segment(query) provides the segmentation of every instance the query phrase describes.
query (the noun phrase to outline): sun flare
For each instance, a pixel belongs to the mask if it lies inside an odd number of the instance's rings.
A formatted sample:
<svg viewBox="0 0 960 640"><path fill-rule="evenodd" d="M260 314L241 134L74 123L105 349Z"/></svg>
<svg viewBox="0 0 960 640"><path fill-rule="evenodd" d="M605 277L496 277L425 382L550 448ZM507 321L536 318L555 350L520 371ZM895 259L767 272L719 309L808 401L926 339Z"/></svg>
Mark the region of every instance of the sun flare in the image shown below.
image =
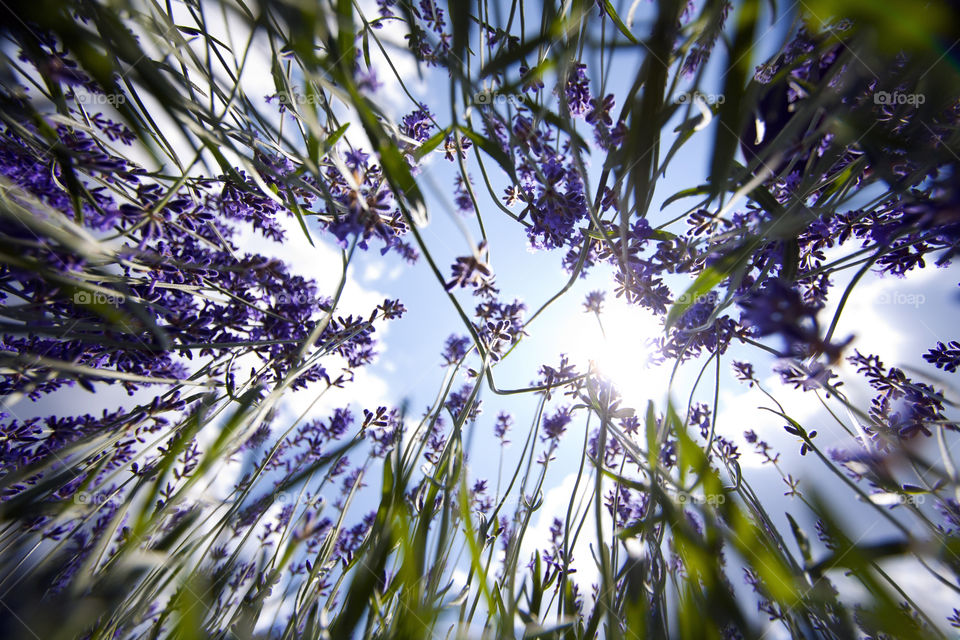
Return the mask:
<svg viewBox="0 0 960 640"><path fill-rule="evenodd" d="M659 398L665 391L669 372L649 363L651 352L650 341L662 331L660 321L645 309L628 305L623 300L608 296L602 306L599 318L591 312L581 314L574 320L573 335L578 336L572 343L571 358L585 369L591 362L598 371L613 382L623 397L625 404L637 408L642 408L650 398Z"/></svg>

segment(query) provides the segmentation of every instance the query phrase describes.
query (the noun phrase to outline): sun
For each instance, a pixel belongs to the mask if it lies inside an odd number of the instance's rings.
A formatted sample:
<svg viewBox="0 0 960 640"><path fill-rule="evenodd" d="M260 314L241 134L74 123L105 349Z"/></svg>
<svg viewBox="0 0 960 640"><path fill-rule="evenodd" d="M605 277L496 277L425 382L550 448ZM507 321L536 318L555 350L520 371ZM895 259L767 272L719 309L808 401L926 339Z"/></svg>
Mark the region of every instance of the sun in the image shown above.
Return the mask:
<svg viewBox="0 0 960 640"><path fill-rule="evenodd" d="M660 398L666 391L670 372L649 363L651 352L650 341L664 330L658 318L645 309L627 304L621 299L608 296L602 306L599 318L592 312L581 313L572 320L570 358L585 370L592 362L595 368L615 385L622 396L625 405L641 410L650 399Z"/></svg>

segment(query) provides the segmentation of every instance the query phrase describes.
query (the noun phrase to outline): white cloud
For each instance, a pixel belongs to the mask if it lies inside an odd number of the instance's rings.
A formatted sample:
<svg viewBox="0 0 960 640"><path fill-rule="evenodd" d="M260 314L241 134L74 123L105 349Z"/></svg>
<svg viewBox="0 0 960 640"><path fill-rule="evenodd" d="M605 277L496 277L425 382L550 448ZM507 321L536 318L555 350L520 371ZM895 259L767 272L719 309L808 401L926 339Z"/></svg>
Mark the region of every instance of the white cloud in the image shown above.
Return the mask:
<svg viewBox="0 0 960 640"><path fill-rule="evenodd" d="M394 281L398 279L404 272L404 265L399 265L394 266L386 276L386 281Z"/></svg>
<svg viewBox="0 0 960 640"><path fill-rule="evenodd" d="M891 363L900 362L914 355L906 351L905 329L915 332L928 332L930 341L937 339L935 332L925 328L924 319L919 309L928 301L920 290L938 277L938 270L929 268L911 271L902 278L888 277L868 277L855 286L843 310L833 339L843 339L851 335L855 337L848 350L858 349L863 353L877 353ZM840 290L835 290L827 306L820 314L821 322L827 324L834 315L840 296ZM904 327L898 315L907 312L912 321L911 327Z"/></svg>
<svg viewBox="0 0 960 640"><path fill-rule="evenodd" d="M382 278L386 268L383 262L372 262L365 265L361 279L365 281L378 281Z"/></svg>
<svg viewBox="0 0 960 640"><path fill-rule="evenodd" d="M248 251L277 256L290 266L292 272L316 280L320 295L334 296L343 272L341 251L329 245L328 239L315 229L310 230L315 246L311 245L296 220L286 217L282 222L287 237L282 246L251 232L245 234L241 245ZM309 410L308 417L324 415L334 408L357 402L365 407L389 404L389 386L386 381L370 372L369 368L365 367L356 371L354 381L341 389L333 389L327 393ZM367 317L374 308L383 302L385 295L358 282L354 269L350 268L336 312L336 316L357 315ZM316 391L307 389L288 394L284 397L284 405L295 417L306 411L315 400ZM378 351L382 354L386 348L384 339L389 331L389 322L377 321L375 335L378 340ZM323 364L332 378L336 376L344 361L336 356L323 359Z"/></svg>
<svg viewBox="0 0 960 640"><path fill-rule="evenodd" d="M583 507L590 505L585 523L572 550L573 559L571 569L576 570L571 579L578 585L586 607L592 602L591 585L600 582L600 572L591 550L596 551L597 541L594 507L589 501L596 485L586 467L575 492L577 473L571 473L555 484L543 495L543 504L537 512L536 522L528 528L521 545L519 566L524 567L537 549L542 551L550 546L550 529L555 517L565 522L569 504L574 503L574 510L571 517L571 536L575 530L583 514ZM605 541L609 542L612 529L612 520L607 510L603 507L601 521ZM612 483L606 479L603 484L604 493L612 487Z"/></svg>
<svg viewBox="0 0 960 640"><path fill-rule="evenodd" d="M402 114L413 110L410 99L403 90L397 77L398 74L410 92L419 99L423 98L428 87L426 70L423 78L420 77L415 59L409 51L404 37L407 33L406 24L398 20L385 20L381 28L375 30L376 37L382 42L393 65L393 69L371 36L369 40L370 61L378 80L383 86L374 94L378 104L392 121L398 121ZM363 0L359 6L368 21L379 16L379 10L375 0Z"/></svg>

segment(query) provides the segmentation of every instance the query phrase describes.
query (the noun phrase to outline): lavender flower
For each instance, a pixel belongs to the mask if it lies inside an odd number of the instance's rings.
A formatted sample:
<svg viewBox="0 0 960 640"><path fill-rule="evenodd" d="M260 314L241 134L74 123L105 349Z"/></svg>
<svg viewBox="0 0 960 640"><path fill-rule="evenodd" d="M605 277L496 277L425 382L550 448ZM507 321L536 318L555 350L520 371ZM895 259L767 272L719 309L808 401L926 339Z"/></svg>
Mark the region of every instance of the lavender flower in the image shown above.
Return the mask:
<svg viewBox="0 0 960 640"><path fill-rule="evenodd" d="M572 116L583 116L589 111L591 96L589 88L589 82L585 74L586 64L575 63L568 72L564 90L567 107Z"/></svg>
<svg viewBox="0 0 960 640"><path fill-rule="evenodd" d="M927 361L941 369L950 372L955 372L960 365L960 342L952 341L946 345L942 342L938 342L936 348L930 350L922 357Z"/></svg>
<svg viewBox="0 0 960 640"><path fill-rule="evenodd" d="M572 421L571 410L565 407L559 409L552 415L543 419L542 427L543 431L542 440L558 440L562 434L566 431L567 425Z"/></svg>
<svg viewBox="0 0 960 640"><path fill-rule="evenodd" d="M593 291L588 294L584 303L585 311L591 313L600 314L605 296L604 292L600 291Z"/></svg>

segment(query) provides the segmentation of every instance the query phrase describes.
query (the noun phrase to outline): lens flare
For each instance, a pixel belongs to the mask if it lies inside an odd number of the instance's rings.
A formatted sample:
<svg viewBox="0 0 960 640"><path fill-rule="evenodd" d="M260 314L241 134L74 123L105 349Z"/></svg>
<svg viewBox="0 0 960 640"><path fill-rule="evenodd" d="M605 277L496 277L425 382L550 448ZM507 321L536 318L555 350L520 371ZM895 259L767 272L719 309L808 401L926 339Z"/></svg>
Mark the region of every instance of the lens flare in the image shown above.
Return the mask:
<svg viewBox="0 0 960 640"><path fill-rule="evenodd" d="M649 399L659 399L666 391L669 372L649 364L651 352L650 341L662 332L662 326L659 320L645 309L629 305L619 299L608 297L604 303L598 319L595 313L584 313L573 320L572 332L576 337L570 350L570 359L585 368L590 365L611 381L622 395L625 405L641 410Z"/></svg>

